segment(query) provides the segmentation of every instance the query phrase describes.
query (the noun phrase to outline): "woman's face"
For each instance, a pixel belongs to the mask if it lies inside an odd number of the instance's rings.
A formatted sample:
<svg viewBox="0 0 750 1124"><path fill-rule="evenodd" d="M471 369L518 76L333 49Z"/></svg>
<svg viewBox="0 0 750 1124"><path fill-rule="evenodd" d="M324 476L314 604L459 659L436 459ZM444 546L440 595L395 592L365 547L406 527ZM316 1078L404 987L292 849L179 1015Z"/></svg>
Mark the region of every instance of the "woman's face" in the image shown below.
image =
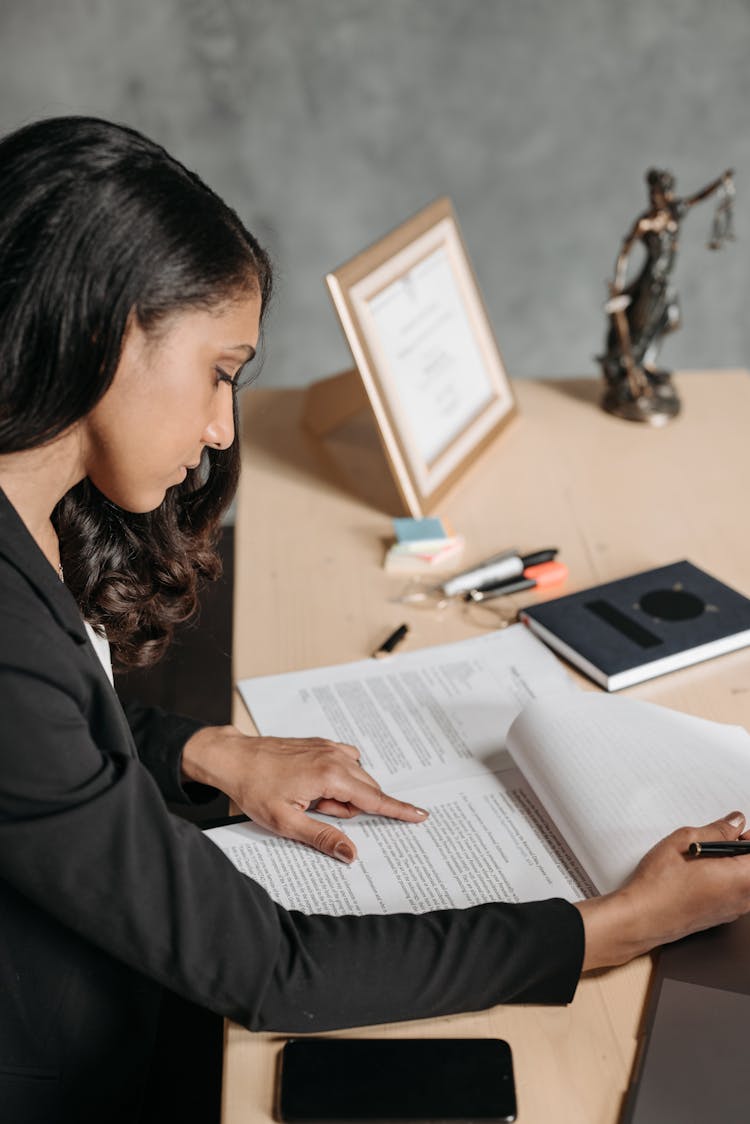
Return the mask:
<svg viewBox="0 0 750 1124"><path fill-rule="evenodd" d="M234 439L231 380L254 353L259 335L260 297L253 294L209 311L190 310L176 314L150 338L134 323L127 332L117 373L107 393L82 422L84 473L108 499L130 512L147 512L159 507L168 488L183 481L188 468L198 464L204 446L227 448Z"/></svg>

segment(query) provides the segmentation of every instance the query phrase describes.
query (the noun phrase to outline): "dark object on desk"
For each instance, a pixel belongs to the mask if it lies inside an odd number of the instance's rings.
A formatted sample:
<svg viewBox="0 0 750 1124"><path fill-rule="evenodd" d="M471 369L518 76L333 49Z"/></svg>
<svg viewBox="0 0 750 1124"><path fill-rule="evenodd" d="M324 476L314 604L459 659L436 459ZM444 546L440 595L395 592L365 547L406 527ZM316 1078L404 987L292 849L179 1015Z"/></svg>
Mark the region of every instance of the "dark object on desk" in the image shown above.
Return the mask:
<svg viewBox="0 0 750 1124"><path fill-rule="evenodd" d="M456 573L444 580L438 588L447 597L463 595L476 588L483 588L522 577L526 568L552 561L558 553L557 548L545 548L523 556L515 549L506 550L490 557L474 566Z"/></svg>
<svg viewBox="0 0 750 1124"><path fill-rule="evenodd" d="M746 646L750 644L750 599L685 560L533 606L520 611L519 618L553 649L608 691L618 690Z"/></svg>
<svg viewBox="0 0 750 1124"><path fill-rule="evenodd" d="M496 584L484 585L468 591L464 596L464 600L479 603L533 588L545 589L564 582L568 576L568 568L564 563L553 560L550 560L527 566L523 571L522 577Z"/></svg>
<svg viewBox="0 0 750 1124"><path fill-rule="evenodd" d="M645 1018L644 1033L621 1124L704 1124L709 1121L746 1119L750 1097L750 1068L747 1063L746 1029L750 1021L750 917L746 916L736 922L703 932L663 948L659 953Z"/></svg>
<svg viewBox="0 0 750 1124"><path fill-rule="evenodd" d="M716 250L733 237L732 214L734 187L731 169L691 196L679 197L674 192L674 176L664 169L651 169L646 176L650 205L637 219L622 243L605 307L609 320L605 352L598 357L605 381L602 405L605 410L625 419L661 425L679 412L680 403L669 372L656 366L657 353L664 335L677 329L680 324L679 300L669 281L679 245L680 224L690 208L716 193L720 193L708 247ZM630 283L626 283L631 251L638 240L645 250L645 257L639 273Z"/></svg>
<svg viewBox="0 0 750 1124"><path fill-rule="evenodd" d="M402 624L387 637L379 647L372 652L372 658L381 659L390 656L398 645L400 644L409 632L409 628L408 624Z"/></svg>
<svg viewBox="0 0 750 1124"><path fill-rule="evenodd" d="M493 1039L344 1039L311 1038L287 1041L280 1056L277 1118L298 1124L327 1121L413 1121L417 1120L488 1121L508 1122L517 1118L511 1052L506 1041Z"/></svg>

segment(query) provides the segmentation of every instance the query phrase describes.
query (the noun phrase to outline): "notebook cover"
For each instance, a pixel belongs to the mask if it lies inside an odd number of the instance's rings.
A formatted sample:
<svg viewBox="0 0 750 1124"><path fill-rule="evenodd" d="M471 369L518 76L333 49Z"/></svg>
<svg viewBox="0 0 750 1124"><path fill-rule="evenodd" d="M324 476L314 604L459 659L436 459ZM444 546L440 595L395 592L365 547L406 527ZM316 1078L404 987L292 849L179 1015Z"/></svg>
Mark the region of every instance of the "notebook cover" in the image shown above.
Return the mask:
<svg viewBox="0 0 750 1124"><path fill-rule="evenodd" d="M689 562L684 560L524 609L519 616L538 636L596 682L610 690L616 690L750 644L750 599Z"/></svg>

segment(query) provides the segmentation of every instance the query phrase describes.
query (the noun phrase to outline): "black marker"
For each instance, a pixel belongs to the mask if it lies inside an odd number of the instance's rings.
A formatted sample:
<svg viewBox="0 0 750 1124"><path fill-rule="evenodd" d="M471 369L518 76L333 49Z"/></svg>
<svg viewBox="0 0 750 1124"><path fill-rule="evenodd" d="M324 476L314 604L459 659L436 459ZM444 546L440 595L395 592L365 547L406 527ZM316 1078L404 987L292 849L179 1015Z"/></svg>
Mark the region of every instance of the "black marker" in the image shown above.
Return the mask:
<svg viewBox="0 0 750 1124"><path fill-rule="evenodd" d="M403 624L389 635L385 641L372 653L372 657L378 659L391 655L393 651L408 633L409 629L408 624Z"/></svg>
<svg viewBox="0 0 750 1124"><path fill-rule="evenodd" d="M486 586L520 578L526 568L552 561L556 556L558 548L546 548L523 556L515 549L508 550L484 560L476 566L458 573L439 584L437 588L447 597L457 596L482 585Z"/></svg>
<svg viewBox="0 0 750 1124"><path fill-rule="evenodd" d="M696 857L705 856L736 856L750 853L750 840L739 839L732 841L693 842L689 846L689 854Z"/></svg>
<svg viewBox="0 0 750 1124"><path fill-rule="evenodd" d="M545 588L563 581L568 577L568 567L563 563L551 560L527 566L520 577L497 584L481 586L470 590L464 594L464 601L479 602L537 587Z"/></svg>
<svg viewBox="0 0 750 1124"><path fill-rule="evenodd" d="M533 578L521 578L490 586L470 590L464 594L464 600L477 603L533 588L538 584Z"/></svg>

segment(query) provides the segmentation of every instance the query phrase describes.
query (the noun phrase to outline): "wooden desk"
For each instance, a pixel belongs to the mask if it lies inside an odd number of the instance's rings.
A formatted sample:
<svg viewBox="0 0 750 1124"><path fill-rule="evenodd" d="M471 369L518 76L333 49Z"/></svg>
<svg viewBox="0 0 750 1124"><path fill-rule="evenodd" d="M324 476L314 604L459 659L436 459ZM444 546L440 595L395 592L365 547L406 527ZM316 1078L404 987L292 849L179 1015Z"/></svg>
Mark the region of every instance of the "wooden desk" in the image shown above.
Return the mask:
<svg viewBox="0 0 750 1124"><path fill-rule="evenodd" d="M685 414L665 429L654 430L609 417L597 408L598 383L587 380L517 382L520 416L450 494L440 509L467 538L466 564L510 545L527 550L557 545L570 570L569 591L686 557L750 595L750 379L745 371L685 374L677 379ZM439 613L389 604L406 580L383 573L382 558L398 503L369 420L364 414L321 445L299 429L303 391L254 391L244 398L243 447L244 468L237 514L234 673L237 678L363 658L402 619L410 623L409 648L477 635L478 628L457 604ZM630 1077L650 967L649 957L583 980L569 1008L499 1007L483 1013L380 1027L366 1033L450 1036L498 1036L509 1039L514 1051L520 1119L524 1124L614 1124ZM750 651L745 650L634 688L631 694L702 716L750 726ZM275 1056L282 1040L226 1026L223 1124L270 1122ZM253 729L239 701L235 720L249 732Z"/></svg>

